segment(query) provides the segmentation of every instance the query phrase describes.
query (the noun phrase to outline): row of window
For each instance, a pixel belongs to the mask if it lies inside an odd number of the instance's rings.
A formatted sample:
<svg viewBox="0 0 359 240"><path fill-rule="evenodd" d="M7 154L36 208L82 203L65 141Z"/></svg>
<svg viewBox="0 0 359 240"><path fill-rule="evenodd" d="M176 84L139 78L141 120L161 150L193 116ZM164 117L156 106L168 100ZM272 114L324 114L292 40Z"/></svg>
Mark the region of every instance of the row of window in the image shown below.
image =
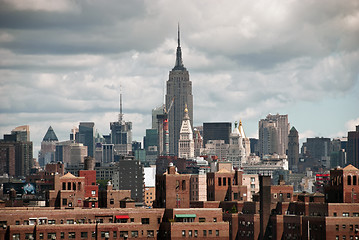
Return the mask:
<svg viewBox="0 0 359 240"><path fill-rule="evenodd" d="M350 213L348 212L343 212L342 215L344 217L350 217ZM352 216L355 217L359 217L359 212L353 212ZM336 217L337 215L336 211L335 213L334 211L333 216Z"/></svg>
<svg viewBox="0 0 359 240"><path fill-rule="evenodd" d="M353 240L356 239L354 240L358 240L359 238L358 236L349 236L349 238L348 239ZM347 238L344 234L341 239L343 240L346 240ZM337 240L339 240L340 238L337 234L336 239Z"/></svg>
<svg viewBox="0 0 359 240"><path fill-rule="evenodd" d="M113 231L112 236L112 238L117 238L118 236L122 238L132 237L136 237L135 238L139 236L139 232L137 230L135 231L120 231L118 235L117 231ZM47 233L47 235L43 233L39 233L39 239L47 239L51 240L57 238L57 233L55 232L54 232ZM75 239L76 237L76 232L60 232L59 237L61 239L65 239L65 235L66 236L70 239ZM81 239L96 238L96 232L81 232L80 235ZM102 231L98 233L101 238L110 238L110 232L108 231ZM12 234L12 240L20 240L21 238L21 234L19 233L14 233L16 234ZM154 237L156 231L152 230L147 230L147 232L146 236L149 237ZM34 234L32 233L25 233L25 239L34 239ZM144 235L144 231L142 229L141 234Z"/></svg>
<svg viewBox="0 0 359 240"><path fill-rule="evenodd" d="M47 221L47 218L41 219L32 218L29 220L24 220L23 226L24 225L36 225L34 224L42 225L47 224L51 225L52 224L56 224L56 220L51 219ZM60 220L60 224L65 224L63 223L70 224L79 224L90 223L94 223L98 222L99 223L104 223L103 219L97 219L92 222L91 219L87 219L87 221L84 220L86 219L80 219L76 220L72 219L67 219L65 223L64 220ZM144 224L150 224L150 218L141 218L141 223ZM128 219L118 219L114 221L116 222L117 223L128 223ZM6 225L7 223L6 221L2 221L1 220L0 225ZM161 218L157 218L157 223L160 224L161 222ZM16 220L18 221L15 221L15 225L20 225L20 221ZM132 223L134 222L134 218L130 218L130 222ZM111 223L113 222L112 218L110 218L109 221Z"/></svg>
<svg viewBox="0 0 359 240"><path fill-rule="evenodd" d="M198 230L191 230L185 231L187 230L182 230L182 237L198 237ZM203 230L203 237L209 236L213 236L213 234L212 230ZM220 236L220 234L219 230L215 230L215 236Z"/></svg>
<svg viewBox="0 0 359 240"><path fill-rule="evenodd" d="M359 229L359 225L355 225L355 229L354 230L354 225L352 224L350 225L349 226L349 230L352 231L358 229ZM337 224L336 226L336 230L339 231L340 227L341 226ZM342 227L342 229L346 229L347 225L343 224Z"/></svg>

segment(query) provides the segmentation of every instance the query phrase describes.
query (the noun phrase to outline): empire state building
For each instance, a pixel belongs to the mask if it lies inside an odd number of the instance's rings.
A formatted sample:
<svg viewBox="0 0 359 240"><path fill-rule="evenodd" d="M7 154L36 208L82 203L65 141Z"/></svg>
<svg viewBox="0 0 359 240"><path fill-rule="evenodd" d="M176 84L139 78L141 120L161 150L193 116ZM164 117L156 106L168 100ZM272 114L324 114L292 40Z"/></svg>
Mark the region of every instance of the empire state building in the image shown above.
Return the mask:
<svg viewBox="0 0 359 240"><path fill-rule="evenodd" d="M193 102L192 87L192 83L189 78L189 73L183 64L182 57L180 42L180 32L178 26L178 44L177 48L175 65L173 69L169 72L169 78L167 82L166 103L166 109L169 109L168 116L169 138L169 142L170 154L178 156L178 144L180 136L180 132L183 116L184 118L184 113L183 109L187 106L189 118L190 118L191 128L193 128ZM172 107L170 107L172 103Z"/></svg>

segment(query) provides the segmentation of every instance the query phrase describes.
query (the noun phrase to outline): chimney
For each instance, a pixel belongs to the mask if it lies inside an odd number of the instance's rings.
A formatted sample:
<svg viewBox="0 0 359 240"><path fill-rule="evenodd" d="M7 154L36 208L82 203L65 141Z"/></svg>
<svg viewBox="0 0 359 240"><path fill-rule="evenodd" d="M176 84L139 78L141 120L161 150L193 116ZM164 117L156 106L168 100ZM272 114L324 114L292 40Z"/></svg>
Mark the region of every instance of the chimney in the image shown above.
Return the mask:
<svg viewBox="0 0 359 240"><path fill-rule="evenodd" d="M176 174L176 168L173 164L172 161L170 164L169 162L168 169L168 174Z"/></svg>

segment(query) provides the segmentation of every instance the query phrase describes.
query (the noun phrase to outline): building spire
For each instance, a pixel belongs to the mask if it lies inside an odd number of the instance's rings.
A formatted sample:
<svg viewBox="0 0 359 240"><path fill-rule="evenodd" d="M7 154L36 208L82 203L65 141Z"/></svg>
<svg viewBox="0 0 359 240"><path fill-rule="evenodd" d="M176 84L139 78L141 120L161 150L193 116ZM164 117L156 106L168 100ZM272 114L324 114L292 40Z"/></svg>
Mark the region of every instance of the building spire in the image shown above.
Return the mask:
<svg viewBox="0 0 359 240"><path fill-rule="evenodd" d="M183 64L182 57L182 55L180 43L180 31L179 22L178 25L178 44L177 48L176 57L175 68L174 66L173 70L185 70L185 68Z"/></svg>
<svg viewBox="0 0 359 240"><path fill-rule="evenodd" d="M120 107L119 120L117 121L122 122L123 122L123 116L122 101L122 97L121 84L120 86Z"/></svg>

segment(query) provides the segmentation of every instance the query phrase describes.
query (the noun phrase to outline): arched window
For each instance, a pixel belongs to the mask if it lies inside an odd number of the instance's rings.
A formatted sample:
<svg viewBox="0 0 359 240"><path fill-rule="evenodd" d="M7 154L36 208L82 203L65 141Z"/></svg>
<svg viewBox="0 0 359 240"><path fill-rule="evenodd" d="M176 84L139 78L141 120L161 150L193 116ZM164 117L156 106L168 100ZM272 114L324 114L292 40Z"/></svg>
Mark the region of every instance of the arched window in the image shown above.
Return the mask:
<svg viewBox="0 0 359 240"><path fill-rule="evenodd" d="M351 177L350 174L347 178L347 185L351 185Z"/></svg>
<svg viewBox="0 0 359 240"><path fill-rule="evenodd" d="M353 176L353 185L357 185L357 176L355 176L357 175Z"/></svg>

